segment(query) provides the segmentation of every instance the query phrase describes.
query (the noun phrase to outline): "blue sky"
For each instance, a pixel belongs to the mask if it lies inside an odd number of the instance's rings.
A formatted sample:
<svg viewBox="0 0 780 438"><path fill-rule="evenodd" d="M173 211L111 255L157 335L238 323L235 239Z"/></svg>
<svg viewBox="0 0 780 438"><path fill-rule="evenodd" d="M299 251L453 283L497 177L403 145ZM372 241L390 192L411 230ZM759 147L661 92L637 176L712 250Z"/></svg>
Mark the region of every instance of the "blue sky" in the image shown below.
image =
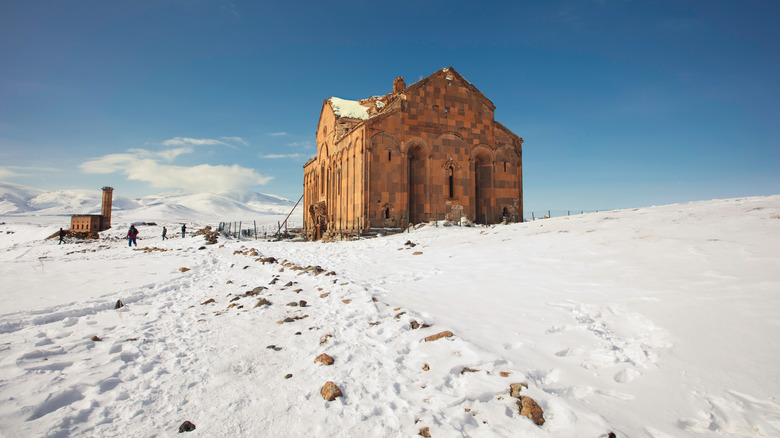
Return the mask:
<svg viewBox="0 0 780 438"><path fill-rule="evenodd" d="M526 211L590 210L635 207L709 199L780 193L780 8L780 1L693 0L687 2L611 0L479 2L446 1L342 2L273 2L202 0L111 1L40 1L0 2L0 180L46 189L96 189L111 184L119 195L133 197L179 189L196 191L244 188L297 200L302 190L302 165L314 153L314 134L323 99L333 96L354 100L390 92L395 76L404 76L408 84L451 65L496 104L496 119L524 139L524 182Z"/></svg>

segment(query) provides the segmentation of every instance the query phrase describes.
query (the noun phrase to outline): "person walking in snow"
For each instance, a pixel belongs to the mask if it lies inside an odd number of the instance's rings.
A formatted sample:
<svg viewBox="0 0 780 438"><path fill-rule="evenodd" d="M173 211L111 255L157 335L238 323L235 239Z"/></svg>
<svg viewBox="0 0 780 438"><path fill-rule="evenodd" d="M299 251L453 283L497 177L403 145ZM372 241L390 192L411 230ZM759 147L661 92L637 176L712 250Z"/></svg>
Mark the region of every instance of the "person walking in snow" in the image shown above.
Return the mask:
<svg viewBox="0 0 780 438"><path fill-rule="evenodd" d="M182 236L183 239L185 236L186 229L186 225L184 224L182 224L181 230Z"/></svg>
<svg viewBox="0 0 780 438"><path fill-rule="evenodd" d="M137 248L137 244L136 239L138 234L138 230L133 226L135 225L131 225L127 235L128 239L128 245L131 246L135 245Z"/></svg>
<svg viewBox="0 0 780 438"><path fill-rule="evenodd" d="M61 228L60 227L59 234L59 240L58 245L63 243L66 232Z"/></svg>
<svg viewBox="0 0 780 438"><path fill-rule="evenodd" d="M162 240L167 240L166 234L167 236L167 231L166 227L163 227L162 232Z"/></svg>

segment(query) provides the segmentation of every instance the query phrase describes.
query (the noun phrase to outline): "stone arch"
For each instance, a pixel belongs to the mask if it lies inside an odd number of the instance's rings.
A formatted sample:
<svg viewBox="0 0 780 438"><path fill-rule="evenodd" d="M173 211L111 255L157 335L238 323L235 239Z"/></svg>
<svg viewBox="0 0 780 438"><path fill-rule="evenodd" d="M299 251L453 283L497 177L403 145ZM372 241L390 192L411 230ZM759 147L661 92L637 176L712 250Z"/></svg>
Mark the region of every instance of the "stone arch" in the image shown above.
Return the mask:
<svg viewBox="0 0 780 438"><path fill-rule="evenodd" d="M413 223L419 223L427 220L426 213L428 201L428 171L430 156L430 150L425 144L416 144L410 146L407 154L408 160L408 176L409 220Z"/></svg>
<svg viewBox="0 0 780 438"><path fill-rule="evenodd" d="M418 137L412 137L404 142L401 148L401 152L405 155L409 155L411 149L415 147L421 147L425 150L426 156L431 156L431 149L429 145L422 138Z"/></svg>
<svg viewBox="0 0 780 438"><path fill-rule="evenodd" d="M493 214L492 210L493 204L493 183L495 170L494 167L495 157L493 152L490 148L480 145L474 148L471 160L473 171L474 217L475 222L480 223L490 223Z"/></svg>

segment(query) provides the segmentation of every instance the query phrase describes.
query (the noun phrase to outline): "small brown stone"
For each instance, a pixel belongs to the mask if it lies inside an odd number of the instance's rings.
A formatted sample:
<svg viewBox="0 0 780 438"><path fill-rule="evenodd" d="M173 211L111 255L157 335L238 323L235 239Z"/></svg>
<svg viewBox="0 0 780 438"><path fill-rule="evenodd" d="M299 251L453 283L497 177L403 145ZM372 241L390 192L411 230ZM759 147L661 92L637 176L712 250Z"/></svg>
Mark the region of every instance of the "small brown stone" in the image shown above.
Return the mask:
<svg viewBox="0 0 780 438"><path fill-rule="evenodd" d="M300 300L299 302L299 306L302 307L306 307L307 303L308 302L304 300Z"/></svg>
<svg viewBox="0 0 780 438"><path fill-rule="evenodd" d="M271 305L271 302L264 298L260 298L253 308L256 308L265 305Z"/></svg>
<svg viewBox="0 0 780 438"><path fill-rule="evenodd" d="M212 303L215 303L216 301L216 300L212 298L207 300L200 304L204 305Z"/></svg>
<svg viewBox="0 0 780 438"><path fill-rule="evenodd" d="M429 365L427 363L422 367L423 371L429 371L430 369Z"/></svg>
<svg viewBox="0 0 780 438"><path fill-rule="evenodd" d="M445 331L434 335L429 336L425 338L425 342L429 342L434 341L440 339L444 337L452 337L453 333L450 331Z"/></svg>
<svg viewBox="0 0 780 438"><path fill-rule="evenodd" d="M421 251L417 251L413 252L413 255L421 255L424 253Z"/></svg>
<svg viewBox="0 0 780 438"><path fill-rule="evenodd" d="M510 372L502 371L498 374L502 377L510 377L508 376L512 373Z"/></svg>
<svg viewBox="0 0 780 438"><path fill-rule="evenodd" d="M466 373L474 373L480 371L477 369L473 369L468 367L464 367L461 372L460 374L462 375Z"/></svg>
<svg viewBox="0 0 780 438"><path fill-rule="evenodd" d="M286 374L285 377L285 379L289 379L294 375L290 374Z"/></svg>
<svg viewBox="0 0 780 438"><path fill-rule="evenodd" d="M323 353L316 357L314 361L315 363L319 362L327 366L327 365L331 365L334 363L334 359L326 353Z"/></svg>
<svg viewBox="0 0 780 438"><path fill-rule="evenodd" d="M93 341L98 342L103 340L101 338L97 336L93 336L91 339Z"/></svg>
<svg viewBox="0 0 780 438"><path fill-rule="evenodd" d="M326 334L325 336L321 338L320 343L322 344L326 342L327 342L328 338L332 337L332 335L330 334Z"/></svg>
<svg viewBox="0 0 780 438"><path fill-rule="evenodd" d="M520 382L518 383L514 383L510 384L510 396L516 398L521 398L520 392L521 392L523 388L528 388L528 384L524 382Z"/></svg>
<svg viewBox="0 0 780 438"><path fill-rule="evenodd" d="M416 329L420 328L420 324L415 320L412 320L410 323L411 329Z"/></svg>
<svg viewBox="0 0 780 438"><path fill-rule="evenodd" d="M420 436L430 438L431 436L429 431L429 427L424 427L420 429L419 434Z"/></svg>
<svg viewBox="0 0 780 438"><path fill-rule="evenodd" d="M329 293L322 293L321 295L320 293L320 298L325 298L331 294Z"/></svg>
<svg viewBox="0 0 780 438"><path fill-rule="evenodd" d="M331 381L327 381L321 390L321 394L325 400L331 401L335 400L335 398L344 396L339 388Z"/></svg>
<svg viewBox="0 0 780 438"><path fill-rule="evenodd" d="M348 304L353 300L350 299L346 299L342 300L343 303Z"/></svg>
<svg viewBox="0 0 780 438"><path fill-rule="evenodd" d="M184 267L180 267L179 270L181 272L186 272L190 270L190 268Z"/></svg>
<svg viewBox="0 0 780 438"><path fill-rule="evenodd" d="M542 426L545 422L543 415L543 410L532 398L528 397L521 397L517 403L519 408L520 414L529 418L538 426Z"/></svg>

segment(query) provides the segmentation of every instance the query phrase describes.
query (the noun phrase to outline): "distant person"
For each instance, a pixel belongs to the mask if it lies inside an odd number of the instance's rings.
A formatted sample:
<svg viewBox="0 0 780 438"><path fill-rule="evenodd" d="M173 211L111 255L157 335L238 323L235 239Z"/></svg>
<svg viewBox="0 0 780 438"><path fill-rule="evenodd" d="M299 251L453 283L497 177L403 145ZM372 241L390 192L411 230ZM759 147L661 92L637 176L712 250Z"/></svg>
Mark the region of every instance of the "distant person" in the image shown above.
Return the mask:
<svg viewBox="0 0 780 438"><path fill-rule="evenodd" d="M61 227L58 234L59 236L59 240L58 245L63 243L66 233Z"/></svg>
<svg viewBox="0 0 780 438"><path fill-rule="evenodd" d="M137 244L136 239L138 234L138 230L133 226L135 225L131 225L127 235L128 240L128 244L129 246L133 246L133 245L137 247Z"/></svg>
<svg viewBox="0 0 780 438"><path fill-rule="evenodd" d="M186 224L183 224L181 228L182 239L183 238L185 237L186 228Z"/></svg>
<svg viewBox="0 0 780 438"><path fill-rule="evenodd" d="M162 232L162 240L167 240L166 234L167 236L167 231L166 227L163 227Z"/></svg>

